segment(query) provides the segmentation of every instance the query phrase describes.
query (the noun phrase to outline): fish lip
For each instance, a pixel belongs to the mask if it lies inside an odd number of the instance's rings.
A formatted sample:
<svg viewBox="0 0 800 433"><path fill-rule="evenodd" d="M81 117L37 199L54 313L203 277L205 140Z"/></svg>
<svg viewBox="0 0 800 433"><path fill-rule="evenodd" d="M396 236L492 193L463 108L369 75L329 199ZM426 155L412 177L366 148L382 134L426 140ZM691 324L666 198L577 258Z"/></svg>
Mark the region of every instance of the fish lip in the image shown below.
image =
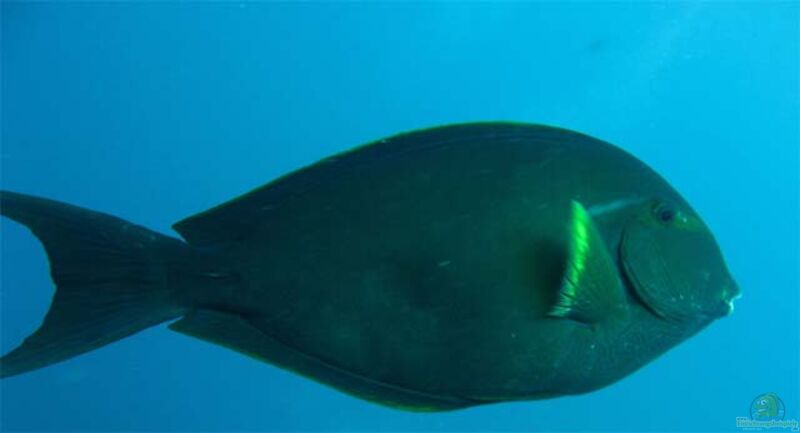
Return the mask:
<svg viewBox="0 0 800 433"><path fill-rule="evenodd" d="M726 317L732 315L735 309L734 306L734 301L742 297L742 293L738 286L735 282L731 282L728 286L723 289L723 298L721 302L720 312L719 317Z"/></svg>
<svg viewBox="0 0 800 433"><path fill-rule="evenodd" d="M741 298L743 295L741 291L737 289L736 293L726 301L727 306L728 310L725 316L728 316L732 314L734 310L734 301Z"/></svg>
<svg viewBox="0 0 800 433"><path fill-rule="evenodd" d="M721 316L722 317L727 317L733 314L735 308L732 300L730 300L724 303L723 312Z"/></svg>

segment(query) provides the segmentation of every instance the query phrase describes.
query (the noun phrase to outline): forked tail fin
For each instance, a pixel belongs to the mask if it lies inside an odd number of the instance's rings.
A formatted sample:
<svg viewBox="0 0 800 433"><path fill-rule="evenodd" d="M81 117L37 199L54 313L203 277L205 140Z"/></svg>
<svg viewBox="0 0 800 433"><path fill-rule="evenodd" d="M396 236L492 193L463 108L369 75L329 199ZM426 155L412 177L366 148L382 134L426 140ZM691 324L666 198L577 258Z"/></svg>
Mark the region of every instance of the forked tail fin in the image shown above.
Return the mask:
<svg viewBox="0 0 800 433"><path fill-rule="evenodd" d="M0 214L27 226L43 244L49 258L51 273L56 289L51 305L42 325L18 347L0 358L0 377L8 377L50 365L98 348L170 319L178 317L185 312L174 300L174 293L171 289L169 268L175 261L191 259L190 248L183 242L109 215L54 201L0 190Z"/></svg>

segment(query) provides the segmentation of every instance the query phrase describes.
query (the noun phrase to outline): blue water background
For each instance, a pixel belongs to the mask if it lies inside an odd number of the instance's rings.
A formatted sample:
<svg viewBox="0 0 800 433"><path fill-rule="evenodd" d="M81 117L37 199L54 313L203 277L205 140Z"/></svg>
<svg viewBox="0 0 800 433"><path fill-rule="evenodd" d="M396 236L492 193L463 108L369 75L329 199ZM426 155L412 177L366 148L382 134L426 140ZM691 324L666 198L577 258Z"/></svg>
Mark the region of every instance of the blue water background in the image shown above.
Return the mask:
<svg viewBox="0 0 800 433"><path fill-rule="evenodd" d="M170 234L172 222L222 202L289 171L336 152L401 131L445 123L497 119L538 122L579 130L620 145L654 167L685 195L712 228L744 293L734 313L621 382L588 395L535 402L495 405L442 414L407 413L376 406L216 346L156 327L87 355L0 383L1 430L187 430L474 430L550 431L554 430L699 431L735 430L735 417L748 415L753 397L773 391L785 401L787 418L800 418L798 374L798 71L798 2L618 3L385 3L135 4L2 2L2 188L59 199L110 213ZM2 220L2 351L14 347L41 322L53 290L43 249L22 226Z"/></svg>

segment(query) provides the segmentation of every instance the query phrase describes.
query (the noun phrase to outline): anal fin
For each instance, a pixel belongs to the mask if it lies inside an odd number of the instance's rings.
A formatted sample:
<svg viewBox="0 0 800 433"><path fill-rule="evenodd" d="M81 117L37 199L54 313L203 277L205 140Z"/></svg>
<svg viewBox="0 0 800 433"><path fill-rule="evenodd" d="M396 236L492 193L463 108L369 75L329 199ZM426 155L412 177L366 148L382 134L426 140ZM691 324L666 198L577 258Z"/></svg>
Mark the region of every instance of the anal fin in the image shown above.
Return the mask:
<svg viewBox="0 0 800 433"><path fill-rule="evenodd" d="M244 317L234 314L212 310L197 309L168 327L172 330L219 345L226 347L258 360L289 370L357 397L395 408L416 411L439 411L456 409L482 403L477 401L455 397L432 395L377 381L342 369L287 345L257 328Z"/></svg>

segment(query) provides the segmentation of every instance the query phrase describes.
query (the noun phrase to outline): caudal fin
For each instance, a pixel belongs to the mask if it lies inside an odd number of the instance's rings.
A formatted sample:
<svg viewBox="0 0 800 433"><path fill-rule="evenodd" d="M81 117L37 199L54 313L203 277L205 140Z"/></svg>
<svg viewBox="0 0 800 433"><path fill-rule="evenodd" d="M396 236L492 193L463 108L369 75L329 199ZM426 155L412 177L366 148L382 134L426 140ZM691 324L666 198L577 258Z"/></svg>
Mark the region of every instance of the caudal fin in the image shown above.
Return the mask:
<svg viewBox="0 0 800 433"><path fill-rule="evenodd" d="M174 294L170 289L167 269L172 262L188 256L189 247L181 241L152 231L112 216L54 201L0 190L0 214L27 226L43 244L49 258L51 273L56 289L51 305L42 325L18 347L0 358L0 377L9 377L53 364L95 349L182 314L184 310L174 302Z"/></svg>

